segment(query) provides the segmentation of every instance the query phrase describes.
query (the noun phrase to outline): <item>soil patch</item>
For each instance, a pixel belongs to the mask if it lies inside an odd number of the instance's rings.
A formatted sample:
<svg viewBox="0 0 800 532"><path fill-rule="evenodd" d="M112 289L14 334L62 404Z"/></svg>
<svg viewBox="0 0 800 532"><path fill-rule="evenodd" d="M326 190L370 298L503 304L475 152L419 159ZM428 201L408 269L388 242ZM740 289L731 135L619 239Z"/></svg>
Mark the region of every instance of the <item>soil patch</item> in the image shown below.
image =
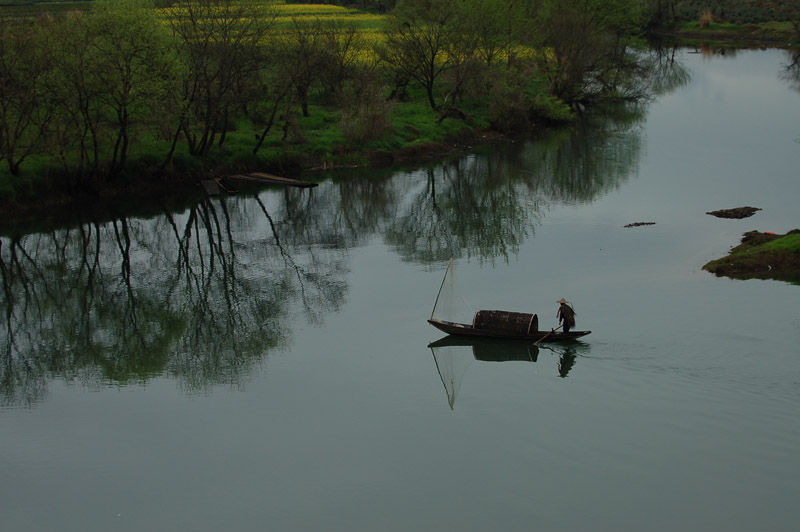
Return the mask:
<svg viewBox="0 0 800 532"><path fill-rule="evenodd" d="M643 226L654 225L655 225L655 222L633 222L635 223L630 223L622 227L628 228L637 227Z"/></svg>
<svg viewBox="0 0 800 532"><path fill-rule="evenodd" d="M726 209L707 212L706 214L721 218L738 219L748 218L761 209L759 208L745 206L730 209Z"/></svg>

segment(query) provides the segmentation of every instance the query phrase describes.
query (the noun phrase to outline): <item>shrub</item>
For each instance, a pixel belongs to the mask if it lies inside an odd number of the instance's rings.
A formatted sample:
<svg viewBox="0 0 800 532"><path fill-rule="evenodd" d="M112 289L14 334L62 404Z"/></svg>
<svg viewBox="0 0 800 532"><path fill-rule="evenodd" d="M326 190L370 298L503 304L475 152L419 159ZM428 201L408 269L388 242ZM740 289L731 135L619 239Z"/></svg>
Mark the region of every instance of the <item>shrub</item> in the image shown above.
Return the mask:
<svg viewBox="0 0 800 532"><path fill-rule="evenodd" d="M345 84L338 94L339 105L341 109L341 126L342 134L347 144L352 146L383 137L391 130L391 118L393 103L386 98L387 88L372 76L359 77Z"/></svg>
<svg viewBox="0 0 800 532"><path fill-rule="evenodd" d="M547 93L544 82L529 65L522 65L517 68L496 71L488 96L488 103L491 126L503 132L519 131L531 128L532 124L539 122L559 122L571 120L572 116L570 108L561 100Z"/></svg>
<svg viewBox="0 0 800 532"><path fill-rule="evenodd" d="M702 12L699 18L698 25L699 29L706 29L710 26L713 21L713 15L708 9Z"/></svg>

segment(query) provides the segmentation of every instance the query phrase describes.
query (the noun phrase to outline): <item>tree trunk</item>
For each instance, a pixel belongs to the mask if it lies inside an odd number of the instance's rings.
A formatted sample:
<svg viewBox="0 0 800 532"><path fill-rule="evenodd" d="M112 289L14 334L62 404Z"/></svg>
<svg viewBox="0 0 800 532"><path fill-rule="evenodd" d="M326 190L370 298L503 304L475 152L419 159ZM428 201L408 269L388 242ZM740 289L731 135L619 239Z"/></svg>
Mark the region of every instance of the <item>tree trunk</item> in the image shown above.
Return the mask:
<svg viewBox="0 0 800 532"><path fill-rule="evenodd" d="M223 114L223 119L220 137L218 143L218 147L222 148L226 139L229 123L229 113L227 105Z"/></svg>
<svg viewBox="0 0 800 532"><path fill-rule="evenodd" d="M171 165L176 148L178 140L180 135L181 127L179 126L176 131L174 136L168 153L164 160L160 166L162 170L166 168Z"/></svg>
<svg viewBox="0 0 800 532"><path fill-rule="evenodd" d="M20 161L15 162L14 163L13 158L9 157L7 160L9 171L14 177L19 176L20 172Z"/></svg>
<svg viewBox="0 0 800 532"><path fill-rule="evenodd" d="M433 92L433 84L434 83L430 82L426 84L426 92L431 108L435 111L437 111L438 107L435 100Z"/></svg>
<svg viewBox="0 0 800 532"><path fill-rule="evenodd" d="M298 97L302 112L303 116L306 117L310 116L308 106L308 88L307 86L300 84L297 89Z"/></svg>
<svg viewBox="0 0 800 532"><path fill-rule="evenodd" d="M253 154L256 154L260 148L273 125L274 121L280 101L278 101L273 107L269 119L265 128L263 132L260 136L256 145L253 150Z"/></svg>

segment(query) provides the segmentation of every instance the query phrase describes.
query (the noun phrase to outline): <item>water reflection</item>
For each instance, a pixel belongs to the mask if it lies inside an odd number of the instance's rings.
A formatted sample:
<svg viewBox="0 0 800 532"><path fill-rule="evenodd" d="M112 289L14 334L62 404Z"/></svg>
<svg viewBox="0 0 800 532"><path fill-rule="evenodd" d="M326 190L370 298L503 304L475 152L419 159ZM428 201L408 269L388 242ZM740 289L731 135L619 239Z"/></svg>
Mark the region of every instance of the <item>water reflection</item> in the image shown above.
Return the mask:
<svg viewBox="0 0 800 532"><path fill-rule="evenodd" d="M589 201L625 180L634 170L640 153L636 120L618 115L601 121L586 119L577 127L482 154L476 154L420 171L381 179L354 179L309 190L281 189L249 197L201 199L175 214L169 208L144 218L116 214L79 220L69 226L0 239L0 271L4 311L0 395L9 404L33 404L45 396L47 378L58 377L96 387L114 383L145 382L154 375L172 375L189 391L220 384L239 385L267 352L288 346L296 312L309 324L322 324L326 315L341 308L347 293L348 250L380 234L404 260L425 264L465 255L487 261L508 260L534 232L549 202Z"/></svg>
<svg viewBox="0 0 800 532"><path fill-rule="evenodd" d="M556 348L548 346L542 346L542 349L546 349L557 354L559 358L558 365L558 373L561 378L566 378L577 361L577 356L580 351L588 351L588 345L586 344L576 342L574 343L568 343L560 345Z"/></svg>
<svg viewBox="0 0 800 532"><path fill-rule="evenodd" d="M94 387L115 383L145 383L155 375L170 375L189 391L222 384L238 387L269 352L288 347L296 323L320 324L344 304L348 290L349 249L362 246L379 236L404 260L428 266L463 256L489 262L509 260L534 233L552 203L590 203L636 175L642 154L642 127L646 106L630 104L585 115L572 126L419 170L391 175L376 173L323 184L315 189L267 189L250 196L214 198L193 197L177 208L150 209L145 216L124 211L84 214L76 220L27 233L0 237L0 301L5 314L0 327L0 401L5 404L33 404L45 397L48 378L60 378ZM661 68L660 90L671 90L685 82L686 74L670 55L655 55L654 63ZM565 377L575 361L566 356L561 366ZM475 347L471 356L483 357L484 347ZM536 361L535 353L527 350L528 361Z"/></svg>
<svg viewBox="0 0 800 532"><path fill-rule="evenodd" d="M292 307L297 304L312 322L320 313L338 310L346 294L343 248L321 246L311 252L299 249L280 233L282 228L262 201L203 201L178 214L167 212L149 219L119 217L106 222L85 222L74 227L0 240L0 275L3 287L2 364L0 371L0 396L6 404L32 404L45 396L47 379L56 376L92 387L113 383L143 383L153 376L167 374L175 377L187 389L196 390L219 384L239 385L266 352L285 346L291 333Z"/></svg>
<svg viewBox="0 0 800 532"><path fill-rule="evenodd" d="M424 186L415 187L408 195L408 205L385 230L383 239L406 260L426 264L448 260L452 256L475 256L485 261L517 253L520 243L532 234L540 212L537 204L527 205L522 189L511 182L501 183L492 171L492 156L486 157L471 156L424 171Z"/></svg>
<svg viewBox="0 0 800 532"><path fill-rule="evenodd" d="M786 50L786 62L780 76L784 80L788 82L790 87L794 90L800 92L800 49Z"/></svg>
<svg viewBox="0 0 800 532"><path fill-rule="evenodd" d="M603 110L603 114L587 114L573 126L541 135L536 138L500 146L486 155L471 155L418 173L418 182L402 195L404 204L384 232L385 241L406 260L422 264L441 263L451 258L474 257L481 261L507 260L518 251L522 243L535 235L535 229L550 204L590 202L616 188L637 172L642 153L641 127L644 120L644 106L625 105Z"/></svg>
<svg viewBox="0 0 800 532"><path fill-rule="evenodd" d="M688 84L691 80L691 73L685 65L678 60L678 54L680 49L676 46L669 47L665 46L661 47L654 47L649 51L647 63L649 67L651 74L648 79L650 86L650 93L655 96L668 94Z"/></svg>
<svg viewBox="0 0 800 532"><path fill-rule="evenodd" d="M449 406L453 409L465 374L474 361L491 362L502 362L517 361L534 363L538 361L541 353L552 353L558 357L557 374L562 378L566 378L576 363L578 355L588 353L590 346L582 342L567 342L556 345L536 344L526 341L500 340L460 337L448 335L428 345L431 350L436 367L447 395Z"/></svg>

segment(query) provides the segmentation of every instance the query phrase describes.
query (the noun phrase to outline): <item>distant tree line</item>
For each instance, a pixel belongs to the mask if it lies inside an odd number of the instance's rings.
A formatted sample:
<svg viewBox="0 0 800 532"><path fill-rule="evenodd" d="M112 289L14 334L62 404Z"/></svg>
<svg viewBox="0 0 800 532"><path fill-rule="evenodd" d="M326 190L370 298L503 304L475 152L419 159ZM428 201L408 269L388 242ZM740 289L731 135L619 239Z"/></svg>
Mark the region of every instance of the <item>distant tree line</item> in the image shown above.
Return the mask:
<svg viewBox="0 0 800 532"><path fill-rule="evenodd" d="M796 23L800 18L800 2L796 0L646 0L647 17L645 22L648 27L669 27L681 23L700 20L704 16L710 16L719 21L741 24L761 23L775 21L780 21Z"/></svg>
<svg viewBox="0 0 800 532"><path fill-rule="evenodd" d="M95 0L90 11L42 15L34 19L0 22L0 159L12 175L19 175L24 163L38 157L57 169L71 188L101 180L115 180L129 167L132 146L150 167L170 168L179 150L199 159L224 146L238 121L246 120L260 129L249 148L257 155L271 131L277 130L288 141L299 136L296 116L309 116L312 101L340 108L342 135L352 146L382 135L391 128L391 105L419 87L440 122L449 118L473 121L465 102L483 102L493 127L503 130L523 127L538 118L563 119L574 109L609 97L635 99L641 95L644 72L632 42L651 6L643 0L541 0L399 0L395 2L354 2L366 8L391 7L382 38L372 42L342 19L293 19L289 28L276 29L272 2L232 0L178 0L156 11L153 0Z"/></svg>

